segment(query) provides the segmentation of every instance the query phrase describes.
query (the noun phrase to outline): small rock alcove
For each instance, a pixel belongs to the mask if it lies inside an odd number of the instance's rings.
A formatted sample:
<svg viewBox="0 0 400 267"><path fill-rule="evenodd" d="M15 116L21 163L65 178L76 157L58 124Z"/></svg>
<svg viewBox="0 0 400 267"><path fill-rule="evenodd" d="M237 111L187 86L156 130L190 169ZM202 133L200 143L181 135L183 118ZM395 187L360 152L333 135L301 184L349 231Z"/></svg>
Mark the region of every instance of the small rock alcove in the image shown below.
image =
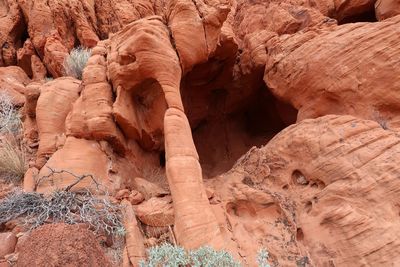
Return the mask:
<svg viewBox="0 0 400 267"><path fill-rule="evenodd" d="M231 112L225 113L225 105L229 92L223 90L213 91L209 103L204 104L208 109L208 116L194 127L192 127L193 138L200 157L204 178L213 177L229 170L240 157L253 146L260 146L264 145L283 129L296 122L297 114L297 110L290 105L283 102L274 97L264 85L248 99L243 99L243 104L237 109Z"/></svg>

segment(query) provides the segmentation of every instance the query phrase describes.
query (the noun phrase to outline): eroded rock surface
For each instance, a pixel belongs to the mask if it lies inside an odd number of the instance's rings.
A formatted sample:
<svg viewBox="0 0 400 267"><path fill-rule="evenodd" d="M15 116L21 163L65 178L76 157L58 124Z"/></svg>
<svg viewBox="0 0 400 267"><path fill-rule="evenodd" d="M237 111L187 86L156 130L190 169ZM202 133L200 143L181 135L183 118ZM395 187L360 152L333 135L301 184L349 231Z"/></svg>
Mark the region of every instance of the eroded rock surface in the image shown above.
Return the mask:
<svg viewBox="0 0 400 267"><path fill-rule="evenodd" d="M9 94L23 119L24 140L30 159L24 183L26 190L47 193L74 185L71 190L89 189L96 194L107 191L113 201L122 203L127 236L123 256L123 266L134 265L145 256L144 248L167 241L191 249L206 245L227 250L246 266L255 266L256 255L260 248L267 249L271 266L361 266L368 265L391 266L398 264L396 182L398 96L400 18L396 1L298 0L283 1L275 0L150 0L128 1L124 0L58 1L9 0L0 2L0 90ZM92 53L83 71L82 81L64 76L63 62L71 49L80 45L90 48ZM32 260L24 254L21 262Z"/></svg>
<svg viewBox="0 0 400 267"><path fill-rule="evenodd" d="M254 258L254 246L265 247L270 253L272 261L283 266L295 266L296 262L306 261L313 266L361 266L366 262L373 265L389 266L398 263L400 259L396 254L399 249L397 233L398 221L393 219L398 216L396 193L399 189L396 167L397 157L399 149L399 138L396 132L384 130L377 122L357 119L350 116L330 116L305 120L282 131L265 146L261 148L254 148L241 158L233 169L222 177L213 181L220 204L225 211L235 240L241 247L240 254L249 259ZM364 244L359 246L353 244Z"/></svg>
<svg viewBox="0 0 400 267"><path fill-rule="evenodd" d="M397 77L400 70L397 58L399 57L400 45L396 40L400 37L399 25L400 17L398 16L391 19L376 23L366 23L348 24L332 28L322 33L311 31L304 34L297 34L279 39L270 40L268 61L265 70L264 80L275 95L289 102L299 110L298 119L313 118L328 114L349 114L387 124L398 128L397 107L399 102L397 92L400 87Z"/></svg>

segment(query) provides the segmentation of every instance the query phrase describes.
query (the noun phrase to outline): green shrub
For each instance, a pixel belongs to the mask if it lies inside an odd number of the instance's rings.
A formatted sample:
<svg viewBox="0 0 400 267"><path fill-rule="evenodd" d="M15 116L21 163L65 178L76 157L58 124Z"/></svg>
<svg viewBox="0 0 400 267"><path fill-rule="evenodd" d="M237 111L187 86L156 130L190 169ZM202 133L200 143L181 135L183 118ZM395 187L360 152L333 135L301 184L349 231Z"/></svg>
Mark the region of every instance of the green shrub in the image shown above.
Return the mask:
<svg viewBox="0 0 400 267"><path fill-rule="evenodd" d="M52 77L45 77L45 81L46 83L49 82L53 81L55 79Z"/></svg>
<svg viewBox="0 0 400 267"><path fill-rule="evenodd" d="M228 252L224 251L216 251L210 247L206 246L193 251L190 251L189 254L191 260L192 266L199 267L216 267L241 266L240 262L236 262L233 258Z"/></svg>
<svg viewBox="0 0 400 267"><path fill-rule="evenodd" d="M81 47L77 47L77 48L72 49L70 53L66 58L64 62L64 65L65 75L74 77L81 80L82 78L83 69L84 69L87 63L87 62L91 55L91 50L86 48Z"/></svg>
<svg viewBox="0 0 400 267"><path fill-rule="evenodd" d="M267 250L265 249L260 249L257 256L257 263L259 267L270 267L270 264L268 262L269 255Z"/></svg>
<svg viewBox="0 0 400 267"><path fill-rule="evenodd" d="M166 243L162 245L150 248L148 252L148 260L140 262L140 267L176 267L180 266L207 267L238 267L242 265L233 259L233 258L228 252L222 251L216 251L210 247L207 246L199 248L199 249L187 252L183 248L169 244L170 243Z"/></svg>

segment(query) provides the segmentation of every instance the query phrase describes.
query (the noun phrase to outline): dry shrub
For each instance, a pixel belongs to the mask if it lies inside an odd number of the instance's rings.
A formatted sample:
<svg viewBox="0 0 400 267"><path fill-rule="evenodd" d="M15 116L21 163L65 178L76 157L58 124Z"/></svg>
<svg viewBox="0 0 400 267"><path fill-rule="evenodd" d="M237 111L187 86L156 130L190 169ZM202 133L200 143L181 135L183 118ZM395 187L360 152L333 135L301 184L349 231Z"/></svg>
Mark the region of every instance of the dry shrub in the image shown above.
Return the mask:
<svg viewBox="0 0 400 267"><path fill-rule="evenodd" d="M22 123L17 109L13 106L11 97L4 92L0 92L0 134L2 135L0 141L0 176L8 182L19 182L24 176L26 169L25 153L17 137L22 132Z"/></svg>
<svg viewBox="0 0 400 267"><path fill-rule="evenodd" d="M7 136L1 140L0 145L0 173L1 177L8 182L18 182L22 180L27 169L27 165L25 157L25 153L21 145L15 137Z"/></svg>
<svg viewBox="0 0 400 267"><path fill-rule="evenodd" d="M96 232L114 235L125 235L125 230L122 221L122 217L119 206L112 203L105 197L95 197L89 190L85 190L78 192L72 192L61 190L54 192L48 196L34 192L28 192L16 191L12 193L0 202L0 224L18 218L22 218L26 224L32 229L47 223L58 223L60 222L70 224L86 223Z"/></svg>
<svg viewBox="0 0 400 267"><path fill-rule="evenodd" d="M81 80L82 78L83 69L84 69L87 63L87 62L91 55L91 50L83 47L78 47L73 49L72 49L70 53L66 58L64 62L64 65L65 75L74 77Z"/></svg>
<svg viewBox="0 0 400 267"><path fill-rule="evenodd" d="M17 109L13 106L11 96L4 92L0 92L0 133L2 134L9 133L13 134L17 134L21 131L22 125L20 117Z"/></svg>

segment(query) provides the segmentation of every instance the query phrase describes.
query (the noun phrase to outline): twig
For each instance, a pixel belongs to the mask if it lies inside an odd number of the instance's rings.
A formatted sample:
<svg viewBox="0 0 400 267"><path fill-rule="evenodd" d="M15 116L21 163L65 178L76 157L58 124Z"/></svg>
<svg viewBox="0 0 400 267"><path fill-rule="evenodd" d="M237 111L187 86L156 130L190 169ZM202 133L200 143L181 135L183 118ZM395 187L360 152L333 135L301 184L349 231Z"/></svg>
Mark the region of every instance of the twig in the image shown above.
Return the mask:
<svg viewBox="0 0 400 267"><path fill-rule="evenodd" d="M105 192L104 190L100 189L101 184L98 182L97 181L92 174L84 174L79 176L67 170L55 170L48 166L47 167L50 171L51 172L47 175L41 177L36 183L36 187L38 186L43 179L47 179L52 177L55 174L59 174L66 173L76 178L76 181L75 181L71 184L67 186L64 190L68 192L69 191L76 185L81 181L86 178L91 178L91 180L95 183L97 190L99 190Z"/></svg>
<svg viewBox="0 0 400 267"><path fill-rule="evenodd" d="M177 243L174 232L173 231L171 225L168 225L168 228L172 237L172 239L175 247L176 245L177 247Z"/></svg>

